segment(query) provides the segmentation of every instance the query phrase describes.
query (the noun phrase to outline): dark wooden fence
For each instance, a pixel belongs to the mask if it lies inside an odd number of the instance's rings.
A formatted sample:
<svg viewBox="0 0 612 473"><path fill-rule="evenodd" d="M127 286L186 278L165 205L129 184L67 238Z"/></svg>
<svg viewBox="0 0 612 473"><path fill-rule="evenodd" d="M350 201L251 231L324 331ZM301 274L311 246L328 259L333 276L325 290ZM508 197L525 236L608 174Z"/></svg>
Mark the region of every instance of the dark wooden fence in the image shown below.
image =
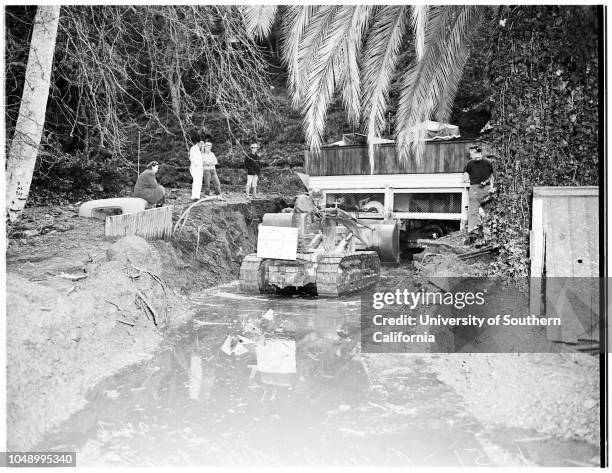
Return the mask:
<svg viewBox="0 0 612 473"><path fill-rule="evenodd" d="M374 174L446 173L462 172L469 157L468 147L478 143L473 141L456 140L448 141L427 142L421 161L417 164L415 157L411 156L404 162L399 162L394 143L375 146L374 159ZM306 151L305 160L305 168L307 173L312 176L355 175L370 175L370 165L367 146L331 146L322 148L320 153L314 154Z"/></svg>

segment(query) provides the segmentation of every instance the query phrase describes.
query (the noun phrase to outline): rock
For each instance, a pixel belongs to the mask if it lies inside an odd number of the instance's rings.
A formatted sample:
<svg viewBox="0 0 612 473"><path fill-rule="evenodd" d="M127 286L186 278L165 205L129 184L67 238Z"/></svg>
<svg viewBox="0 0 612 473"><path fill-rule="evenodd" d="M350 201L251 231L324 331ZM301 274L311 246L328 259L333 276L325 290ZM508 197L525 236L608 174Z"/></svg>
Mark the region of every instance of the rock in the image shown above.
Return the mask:
<svg viewBox="0 0 612 473"><path fill-rule="evenodd" d="M25 238L29 238L40 235L40 231L36 230L26 230L22 233Z"/></svg>
<svg viewBox="0 0 612 473"><path fill-rule="evenodd" d="M128 260L138 267L149 269L156 266L157 262L157 258L155 258L147 241L140 237L131 235L122 238L112 245L106 252L108 261L126 261Z"/></svg>

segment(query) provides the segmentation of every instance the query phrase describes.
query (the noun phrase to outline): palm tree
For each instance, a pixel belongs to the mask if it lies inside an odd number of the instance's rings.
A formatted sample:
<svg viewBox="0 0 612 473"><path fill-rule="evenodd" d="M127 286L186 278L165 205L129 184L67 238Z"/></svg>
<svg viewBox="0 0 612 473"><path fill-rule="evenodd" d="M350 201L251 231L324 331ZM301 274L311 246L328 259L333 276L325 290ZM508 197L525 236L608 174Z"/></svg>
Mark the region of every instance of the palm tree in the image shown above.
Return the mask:
<svg viewBox="0 0 612 473"><path fill-rule="evenodd" d="M395 137L401 160L413 152L419 160L423 150L426 121L433 118L443 122L449 119L453 102L469 53L468 43L471 35L490 11L490 7L476 6L329 5L320 6L301 5L284 7L244 7L243 12L246 26L251 33L260 37L267 35L277 15L281 18L282 53L289 72L289 87L294 107L303 113L305 135L312 151L320 150L328 109L337 93L341 94L343 104L351 123L364 128L372 151L372 138L379 136L384 128L391 86L397 77L399 84L399 99L395 122ZM397 70L403 53L408 47L412 56L405 70Z"/></svg>

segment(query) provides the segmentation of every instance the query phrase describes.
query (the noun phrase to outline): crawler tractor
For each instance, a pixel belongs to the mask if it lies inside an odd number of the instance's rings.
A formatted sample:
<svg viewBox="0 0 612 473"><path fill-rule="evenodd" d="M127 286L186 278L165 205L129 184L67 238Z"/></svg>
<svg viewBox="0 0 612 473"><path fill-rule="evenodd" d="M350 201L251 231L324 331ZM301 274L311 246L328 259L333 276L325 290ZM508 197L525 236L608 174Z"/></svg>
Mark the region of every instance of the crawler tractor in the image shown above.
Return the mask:
<svg viewBox="0 0 612 473"><path fill-rule="evenodd" d="M380 272L380 262L399 262L399 228L396 222L384 222L373 220L357 219L339 208L319 209L313 206L310 211L304 212L265 214L259 228L258 253L245 256L240 269L240 284L243 291L255 293L275 292L286 288L307 288L315 290L320 297L335 297L362 290L377 284Z"/></svg>

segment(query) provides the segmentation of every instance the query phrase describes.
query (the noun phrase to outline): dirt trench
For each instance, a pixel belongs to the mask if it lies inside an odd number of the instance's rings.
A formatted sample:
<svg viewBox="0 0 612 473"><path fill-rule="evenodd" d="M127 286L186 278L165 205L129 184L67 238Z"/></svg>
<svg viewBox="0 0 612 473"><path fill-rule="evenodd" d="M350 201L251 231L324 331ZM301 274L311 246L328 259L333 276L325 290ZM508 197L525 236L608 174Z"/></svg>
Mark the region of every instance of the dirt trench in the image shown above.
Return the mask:
<svg viewBox="0 0 612 473"><path fill-rule="evenodd" d="M159 252L162 263L162 276L165 280L170 281L172 286L184 294L228 282L238 277L240 265L245 255L256 251L257 235L257 228L264 214L278 212L287 205L282 197L275 197L242 202L238 201L222 204L205 204L194 207L176 229L171 242L155 241L150 244ZM175 210L173 219L176 223L184 210L178 206Z"/></svg>
<svg viewBox="0 0 612 473"><path fill-rule="evenodd" d="M78 218L77 207L27 209L23 220L38 233L24 239L24 231L10 233L7 254L7 414L8 446L11 451L26 450L40 440L41 436L84 406L86 393L105 378L134 363L150 358L164 340L164 336L192 316L186 294L236 279L242 257L256 248L257 226L265 212L277 212L286 205L282 197L274 196L246 203L238 196L228 196L228 200L203 204L191 210L183 228L178 229L172 241L147 242L137 237L110 240L104 238L104 221ZM174 220L190 205L188 196L182 195L174 199Z"/></svg>

